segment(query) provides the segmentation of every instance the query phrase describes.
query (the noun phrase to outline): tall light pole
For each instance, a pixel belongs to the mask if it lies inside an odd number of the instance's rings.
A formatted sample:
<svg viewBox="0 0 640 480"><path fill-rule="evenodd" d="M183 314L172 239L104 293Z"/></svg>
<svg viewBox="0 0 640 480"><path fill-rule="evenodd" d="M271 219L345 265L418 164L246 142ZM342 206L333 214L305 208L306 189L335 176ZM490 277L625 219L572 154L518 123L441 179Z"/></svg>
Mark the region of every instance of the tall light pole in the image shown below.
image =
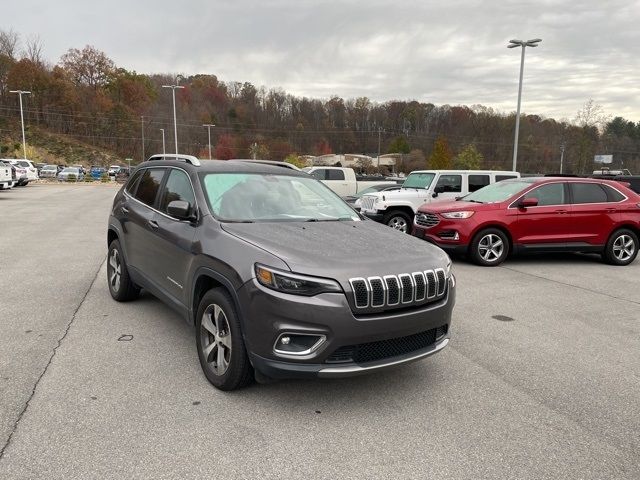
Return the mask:
<svg viewBox="0 0 640 480"><path fill-rule="evenodd" d="M520 114L521 100L523 77L523 73L525 53L525 47L537 47L538 43L542 41L542 39L533 39L528 41L518 40L510 40L509 43L508 48L514 48L520 46L521 48L521 60L519 81L519 85L517 106L515 132L513 157L512 170L515 171L517 164L517 156L519 132Z"/></svg>
<svg viewBox="0 0 640 480"><path fill-rule="evenodd" d="M563 142L560 147L561 152L560 163L560 174L564 173L563 172L563 162L565 149L565 145Z"/></svg>
<svg viewBox="0 0 640 480"><path fill-rule="evenodd" d="M162 141L163 151L163 155L166 155L165 142L165 130L166 129L162 128L160 130L162 133Z"/></svg>
<svg viewBox="0 0 640 480"><path fill-rule="evenodd" d="M163 85L162 88L171 88L172 90L173 106L174 128L175 143L176 155L178 154L177 127L176 116L175 91L177 89L183 89L184 87L185 86L175 85Z"/></svg>
<svg viewBox="0 0 640 480"><path fill-rule="evenodd" d="M144 163L145 159L145 148L144 129L144 116L141 116L141 122L142 142L142 160Z"/></svg>
<svg viewBox="0 0 640 480"><path fill-rule="evenodd" d="M209 160L213 159L212 158L211 147L211 127L215 127L215 124L203 124L203 127L207 127L208 131L208 142Z"/></svg>
<svg viewBox="0 0 640 480"><path fill-rule="evenodd" d="M24 126L23 106L22 95L32 94L30 91L14 90L16 91L10 91L10 93L15 93L19 95L20 110L21 116L22 134L22 138L24 157L25 161L27 159L26 152L25 127Z"/></svg>

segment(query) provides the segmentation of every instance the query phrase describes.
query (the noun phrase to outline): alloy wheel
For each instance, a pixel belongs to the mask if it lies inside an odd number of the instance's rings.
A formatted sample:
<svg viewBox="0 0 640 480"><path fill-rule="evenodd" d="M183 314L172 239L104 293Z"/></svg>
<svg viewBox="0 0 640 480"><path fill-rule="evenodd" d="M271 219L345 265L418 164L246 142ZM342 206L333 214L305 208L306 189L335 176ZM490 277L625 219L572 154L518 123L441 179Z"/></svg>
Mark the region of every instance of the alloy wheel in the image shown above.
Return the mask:
<svg viewBox="0 0 640 480"><path fill-rule="evenodd" d="M502 239L498 235L492 234L487 234L480 239L478 246L479 256L485 261L489 263L494 263L500 259L504 251L505 246Z"/></svg>
<svg viewBox="0 0 640 480"><path fill-rule="evenodd" d="M388 227L389 226L394 229L398 230L405 233L407 232L407 223L404 218L400 217L392 217L388 223Z"/></svg>
<svg viewBox="0 0 640 480"><path fill-rule="evenodd" d="M119 255L118 250L114 248L111 253L109 260L110 273L109 278L109 282L111 287L114 292L118 292L120 289L122 266Z"/></svg>
<svg viewBox="0 0 640 480"><path fill-rule="evenodd" d="M625 262L629 260L634 255L636 247L633 239L630 235L623 234L616 238L613 244L613 254L618 261Z"/></svg>
<svg viewBox="0 0 640 480"><path fill-rule="evenodd" d="M221 376L226 372L229 366L231 355L231 348L232 342L231 333L226 315L220 306L216 304L212 304L207 307L204 312L201 323L200 341L204 359L216 375Z"/></svg>

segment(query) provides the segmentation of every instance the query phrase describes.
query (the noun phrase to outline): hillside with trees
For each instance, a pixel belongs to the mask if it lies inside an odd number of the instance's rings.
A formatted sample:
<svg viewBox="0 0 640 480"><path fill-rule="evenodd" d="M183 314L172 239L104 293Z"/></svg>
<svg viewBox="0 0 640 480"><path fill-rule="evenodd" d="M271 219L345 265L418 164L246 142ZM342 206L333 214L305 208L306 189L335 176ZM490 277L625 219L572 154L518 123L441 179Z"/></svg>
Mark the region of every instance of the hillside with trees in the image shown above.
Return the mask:
<svg viewBox="0 0 640 480"><path fill-rule="evenodd" d="M38 38L22 39L15 31L0 31L0 157L19 153L20 112L17 95L8 93L14 89L30 90L32 94L24 98L28 145L42 145L53 135L64 143L83 146L88 152L88 162L107 162L110 154L139 161L145 156L162 151L161 129L165 130L167 152L175 152L171 91L161 86L178 83L185 88L176 92L179 152L208 157L207 130L202 124L216 124L212 131L213 156L220 159L255 156L280 160L293 154L361 153L376 156L380 145L380 153L403 153L404 171L431 166L466 166L499 169L511 167L515 115L480 105L465 106L394 100L378 104L365 97L316 99L296 96L277 88L258 87L248 82L221 82L213 73L181 77L171 74L144 74L120 68L104 53L93 47L72 48L53 65L42 57L42 41ZM623 166L640 172L640 124L618 117L607 117L593 101L588 101L572 120L557 120L536 115L522 115L521 123L518 170L532 172L557 172L563 145L565 172L584 173L594 169L593 158L595 154L614 154L614 167Z"/></svg>

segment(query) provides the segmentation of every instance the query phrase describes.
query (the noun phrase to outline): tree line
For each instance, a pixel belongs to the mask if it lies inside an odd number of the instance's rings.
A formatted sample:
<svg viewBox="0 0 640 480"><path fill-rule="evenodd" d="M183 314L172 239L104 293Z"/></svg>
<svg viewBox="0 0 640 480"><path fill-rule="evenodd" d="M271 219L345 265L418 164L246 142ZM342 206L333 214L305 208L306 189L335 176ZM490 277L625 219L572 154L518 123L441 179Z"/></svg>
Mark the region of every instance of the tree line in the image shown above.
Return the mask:
<svg viewBox="0 0 640 480"><path fill-rule="evenodd" d="M15 31L0 31L0 139L6 138L19 127L18 97L9 93L14 88L33 92L25 98L25 120L28 124L108 150L135 161L162 151L162 128L165 133L166 151L175 152L171 90L161 87L178 83L185 88L175 91L179 152L208 157L207 129L202 124L212 124L213 157L221 159L255 157L280 160L306 154L357 153L375 156L379 153L402 153L402 169L448 167L507 169L511 166L515 114L500 112L482 105L443 105L414 101L372 102L368 97L315 99L293 95L278 88L257 87L248 82L222 82L213 74L182 76L170 74L142 74L119 67L103 52L90 46L79 49L71 48L54 65L42 58L42 41L36 36L23 41ZM623 166L637 172L640 168L640 124L621 117L608 118L599 106L589 100L571 121L524 114L521 118L518 169L524 172L559 172L561 151L564 151L564 173L586 173L595 168L593 157L597 154L613 154L614 167ZM6 153L11 148L0 140L0 148Z"/></svg>

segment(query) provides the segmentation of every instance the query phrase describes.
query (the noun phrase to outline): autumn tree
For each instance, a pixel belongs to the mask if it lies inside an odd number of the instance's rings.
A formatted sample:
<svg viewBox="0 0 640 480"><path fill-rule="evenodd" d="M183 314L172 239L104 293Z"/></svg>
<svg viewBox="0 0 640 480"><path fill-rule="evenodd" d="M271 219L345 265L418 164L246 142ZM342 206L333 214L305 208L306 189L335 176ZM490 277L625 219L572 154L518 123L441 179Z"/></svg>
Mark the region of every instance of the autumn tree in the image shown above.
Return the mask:
<svg viewBox="0 0 640 480"><path fill-rule="evenodd" d="M451 168L452 158L452 154L445 136L441 136L436 139L433 150L428 161L430 168L435 169L447 169Z"/></svg>
<svg viewBox="0 0 640 480"><path fill-rule="evenodd" d="M84 49L80 50L72 48L61 57L61 65L69 74L73 82L77 85L85 85L95 89L106 84L115 69L115 64L105 53L91 46L87 45Z"/></svg>
<svg viewBox="0 0 640 480"><path fill-rule="evenodd" d="M469 144L463 148L455 158L453 164L454 162L454 168L458 169L467 170L477 170L481 168L481 165L485 157L479 152L474 144Z"/></svg>
<svg viewBox="0 0 640 480"><path fill-rule="evenodd" d="M399 136L394 138L387 149L388 153L395 153L408 154L411 150L410 146L405 136Z"/></svg>
<svg viewBox="0 0 640 480"><path fill-rule="evenodd" d="M215 148L214 158L221 160L228 160L234 158L235 156L234 152L235 150L234 140L232 136L228 134L224 134L220 136Z"/></svg>

